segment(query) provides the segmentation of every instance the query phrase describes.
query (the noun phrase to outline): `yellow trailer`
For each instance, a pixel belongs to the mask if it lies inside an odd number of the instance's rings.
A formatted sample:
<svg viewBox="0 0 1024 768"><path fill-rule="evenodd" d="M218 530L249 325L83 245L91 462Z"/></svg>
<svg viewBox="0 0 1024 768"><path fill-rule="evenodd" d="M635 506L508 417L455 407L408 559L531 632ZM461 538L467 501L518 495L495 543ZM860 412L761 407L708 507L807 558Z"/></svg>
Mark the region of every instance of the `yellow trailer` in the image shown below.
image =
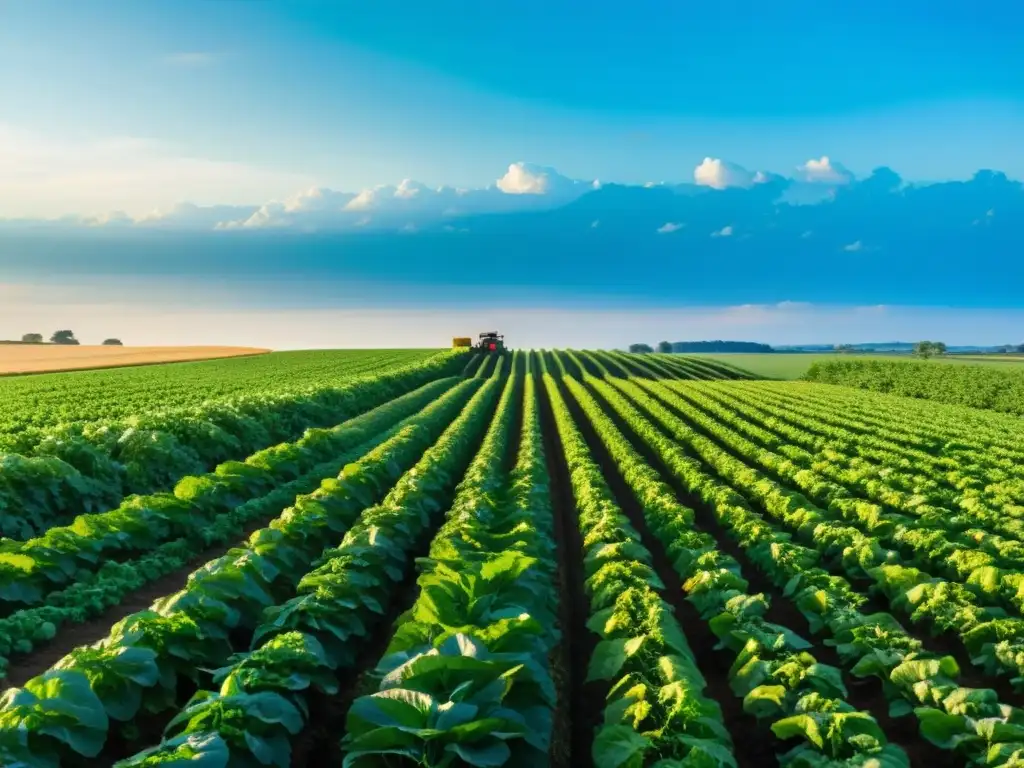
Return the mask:
<svg viewBox="0 0 1024 768"><path fill-rule="evenodd" d="M472 339L468 337L455 337L452 344L453 348L461 348L465 347L467 348L472 346Z"/></svg>

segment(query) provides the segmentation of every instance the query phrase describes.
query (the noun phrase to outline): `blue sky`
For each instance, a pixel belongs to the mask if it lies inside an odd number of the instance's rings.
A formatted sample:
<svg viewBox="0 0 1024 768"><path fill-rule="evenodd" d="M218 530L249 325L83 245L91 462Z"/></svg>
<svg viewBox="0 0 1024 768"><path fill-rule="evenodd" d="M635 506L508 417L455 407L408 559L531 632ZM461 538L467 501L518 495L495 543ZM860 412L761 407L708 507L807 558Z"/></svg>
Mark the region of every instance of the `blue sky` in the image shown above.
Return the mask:
<svg viewBox="0 0 1024 768"><path fill-rule="evenodd" d="M827 306L920 308L920 328L900 326L927 336L937 311L1012 311L1017 303L1007 285L962 274L972 268L1019 275L1019 239L1006 215L1021 212L1017 189L944 185L933 196L946 226L929 231L923 183L970 179L982 167L1024 179L1024 6L1009 0L975 3L915 0L824 3L801 0L694 4L641 0L628 4L523 2L496 4L383 0L371 3L113 0L92 4L38 0L4 5L0 37L0 217L20 224L0 227L0 284L30 302L21 286L65 285L69 275L102 276L106 285L170 274L182 282L220 280L219 306L291 311L311 294L298 264L329 286L360 286L358 290L321 290L318 311L393 305L433 312L464 300L460 279L432 277L432 266L460 276L472 268L470 255L500 246L506 264L526 248L548 277L533 279L528 268L505 269L488 284L506 310L661 311L800 303ZM694 184L721 199L674 204L651 195L619 206L608 184L642 185L652 181L686 198ZM805 341L866 340L849 316L823 309L819 321L807 320ZM899 190L867 202L854 194L878 166L892 167L903 180ZM1014 333L995 315L974 315L969 330L995 343ZM257 285L277 284L276 294L223 278L258 252ZM311 231L374 229L376 241L338 232L326 246ZM13 298L0 322L0 336L14 334ZM422 239L442 231L464 240L458 245ZM628 273L621 259L632 250L643 271ZM790 240L767 237L778 215ZM734 267L725 286L715 277L725 259ZM673 278L672 289L642 276L660 272ZM778 198L760 199L779 174ZM933 277L914 281L915 268Z"/></svg>

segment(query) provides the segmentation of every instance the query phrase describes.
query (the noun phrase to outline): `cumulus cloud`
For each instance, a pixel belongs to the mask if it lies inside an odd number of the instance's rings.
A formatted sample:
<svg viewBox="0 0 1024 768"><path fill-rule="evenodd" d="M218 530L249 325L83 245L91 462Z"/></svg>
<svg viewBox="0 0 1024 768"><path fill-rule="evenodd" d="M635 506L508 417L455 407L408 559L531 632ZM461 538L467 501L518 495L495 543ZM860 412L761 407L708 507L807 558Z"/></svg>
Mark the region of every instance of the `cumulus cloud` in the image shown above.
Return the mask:
<svg viewBox="0 0 1024 768"><path fill-rule="evenodd" d="M428 189L424 185L409 179L405 179L399 184L394 193L395 197L403 199L410 199L415 197Z"/></svg>
<svg viewBox="0 0 1024 768"><path fill-rule="evenodd" d="M352 201L356 196L351 194L320 187L312 187L283 201L273 201L265 204L243 217L234 219L223 217L217 223L217 228L224 229L247 228L269 228L298 226L308 230L331 224Z"/></svg>
<svg viewBox="0 0 1024 768"><path fill-rule="evenodd" d="M222 222L248 219L258 210L258 206L201 206L191 203L181 203L165 208L155 208L146 213L135 216L133 220L136 226L151 228L213 229Z"/></svg>
<svg viewBox="0 0 1024 768"><path fill-rule="evenodd" d="M682 228L685 224L672 222L668 222L663 225L657 229L657 233L666 234L675 232Z"/></svg>
<svg viewBox="0 0 1024 768"><path fill-rule="evenodd" d="M600 181L580 181L569 178L559 173L553 168L522 162L518 162L510 165L504 175L495 182L496 189L507 195L536 196L547 196L569 198L581 195L591 191L601 189L602 185Z"/></svg>
<svg viewBox="0 0 1024 768"><path fill-rule="evenodd" d="M711 187L717 189L724 189L732 187L746 187L768 180L764 174L755 174L736 164L710 157L706 157L694 170L694 180L697 185Z"/></svg>
<svg viewBox="0 0 1024 768"><path fill-rule="evenodd" d="M830 184L834 185L851 183L854 175L838 162L833 161L827 156L823 156L819 159L811 159L797 167L798 179L809 183Z"/></svg>
<svg viewBox="0 0 1024 768"><path fill-rule="evenodd" d="M733 225L727 225L718 230L711 233L711 237L730 237L734 234Z"/></svg>
<svg viewBox="0 0 1024 768"><path fill-rule="evenodd" d="M268 203L247 214L245 220L223 221L220 228L283 226L302 226L309 229L344 229L358 224L357 214L373 214L372 222L366 220L362 225L405 231L410 222L420 231L432 226L443 228L442 220L478 214L547 209L563 205L587 193L600 188L600 183L571 180L551 169L520 162L510 165L507 172L493 186L471 189L443 186L432 188L411 179L405 179L397 185L378 185L353 194L317 187L285 203Z"/></svg>
<svg viewBox="0 0 1024 768"><path fill-rule="evenodd" d="M380 186L375 188L363 190L346 203L344 208L348 210L365 210L371 208L378 201L378 197L381 190L386 189L386 186Z"/></svg>
<svg viewBox="0 0 1024 768"><path fill-rule="evenodd" d="M521 161L510 165L506 174L496 181L496 187L506 194L527 194L540 195L547 194L551 185L551 174L554 169L544 169L534 166L529 166Z"/></svg>
<svg viewBox="0 0 1024 768"><path fill-rule="evenodd" d="M864 248L862 241L858 240L844 246L843 250L847 252L858 252L863 250Z"/></svg>
<svg viewBox="0 0 1024 768"><path fill-rule="evenodd" d="M80 222L86 226L95 227L129 226L135 223L135 220L123 211L118 210L96 215L83 217Z"/></svg>

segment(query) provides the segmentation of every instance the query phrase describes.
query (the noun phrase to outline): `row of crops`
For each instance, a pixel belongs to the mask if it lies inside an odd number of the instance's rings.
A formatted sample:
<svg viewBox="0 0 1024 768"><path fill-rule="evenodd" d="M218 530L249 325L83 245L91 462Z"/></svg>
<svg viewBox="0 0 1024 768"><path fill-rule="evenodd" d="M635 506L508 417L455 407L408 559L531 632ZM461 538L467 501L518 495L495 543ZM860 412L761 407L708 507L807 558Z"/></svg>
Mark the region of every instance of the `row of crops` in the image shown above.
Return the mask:
<svg viewBox="0 0 1024 768"><path fill-rule="evenodd" d="M274 398L304 395L335 387L341 380L420 362L438 354L436 350L413 349L409 350L317 350L275 353L215 360L0 378L0 434L55 426L61 423L123 420L157 411L190 409L214 401L230 401L236 398Z"/></svg>
<svg viewBox="0 0 1024 768"><path fill-rule="evenodd" d="M108 510L130 494L151 494L172 489L181 478L206 473L224 461L245 459L259 451L300 437L308 428L328 428L369 407L385 402L439 376L459 374L466 363L450 353L409 356L403 353L380 352L335 358L333 372L321 370L311 379L302 357L296 359L296 377L288 389L249 383L248 395L206 400L185 409L172 395L133 392L130 382L114 392L87 389L79 394L77 384L86 373L68 374L62 396L68 406L88 406L92 398L118 403L133 402L139 409L132 417L61 422L25 430L3 423L4 414L42 412L40 418L56 418L55 411L16 400L0 402L0 525L0 535L19 540L33 538L54 525L64 525L80 513ZM177 379L188 366L227 365L222 361L145 368L120 371L167 369L166 380L182 387L188 380ZM45 377L0 380L0 397L9 382L36 383L41 393L49 386ZM202 369L212 382L220 379L225 369ZM270 355L245 360L272 360Z"/></svg>
<svg viewBox="0 0 1024 768"><path fill-rule="evenodd" d="M110 509L46 525L30 538L0 542L0 648L7 688L0 699L0 762L5 766L471 766L725 767L734 766L1024 766L1024 714L1016 707L1024 682L1024 429L1015 418L818 384L751 381L731 369L686 356L655 358L606 352L533 352L497 356L445 353L383 376L387 393L365 380L338 420L178 481L172 491L130 497Z"/></svg>
<svg viewBox="0 0 1024 768"><path fill-rule="evenodd" d="M927 399L949 404L987 409L1024 416L1024 371L1018 366L963 364L949 364L903 361L865 360L836 360L814 363L805 376L807 380L853 387L906 397Z"/></svg>

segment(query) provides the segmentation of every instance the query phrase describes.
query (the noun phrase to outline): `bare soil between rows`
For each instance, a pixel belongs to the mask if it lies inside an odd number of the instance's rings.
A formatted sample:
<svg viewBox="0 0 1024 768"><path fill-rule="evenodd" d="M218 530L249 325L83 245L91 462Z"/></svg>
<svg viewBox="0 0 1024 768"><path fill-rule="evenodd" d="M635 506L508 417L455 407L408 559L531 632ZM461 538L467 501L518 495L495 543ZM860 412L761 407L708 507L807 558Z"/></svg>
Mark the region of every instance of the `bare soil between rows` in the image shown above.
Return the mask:
<svg viewBox="0 0 1024 768"><path fill-rule="evenodd" d="M705 694L720 705L725 726L733 738L733 751L740 768L777 765L776 753L785 749L769 731L742 710L742 700L733 693L728 683L728 673L734 658L728 651L715 649L718 640L692 603L686 600L680 577L674 569L663 544L649 529L641 505L625 480L621 471L574 397L563 388L567 404L589 447L593 458L599 465L617 503L640 536L641 542L651 554L655 571L665 586L662 597L671 608L684 633L707 683Z"/></svg>
<svg viewBox="0 0 1024 768"><path fill-rule="evenodd" d="M554 721L560 726L553 734L553 746L565 766L580 766L592 764L592 745L596 729L602 720L608 685L596 682L587 683L588 664L599 638L586 627L589 607L584 587L583 546L569 472L547 389L539 375L535 384L541 409L541 428L548 468L555 535L559 558L560 598L561 659L565 665L559 670L559 699Z"/></svg>
<svg viewBox="0 0 1024 768"><path fill-rule="evenodd" d="M680 501L695 511L698 528L714 537L720 549L731 556L740 564L743 576L749 583L752 592L764 593L770 600L770 608L765 618L769 621L796 631L807 640L814 641L807 620L791 600L785 597L747 557L744 551L717 520L713 511L698 497L688 491L647 444L636 436L614 409L607 405L600 393L590 387L591 392L605 407L605 411L646 461L661 474L662 478L673 490ZM844 668L834 648L818 641L810 651L821 661L842 670L848 693L846 700L853 706L874 716L889 740L903 749L909 757L913 766L928 765L934 768L955 768L961 764L952 752L939 749L923 738L918 731L916 717L890 718L888 704L880 682L875 678L853 678ZM886 608L870 598L865 612L882 611ZM686 416L670 403L656 398L681 418ZM670 440L671 435L652 419L651 423ZM718 474L705 464L705 470L714 476Z"/></svg>

